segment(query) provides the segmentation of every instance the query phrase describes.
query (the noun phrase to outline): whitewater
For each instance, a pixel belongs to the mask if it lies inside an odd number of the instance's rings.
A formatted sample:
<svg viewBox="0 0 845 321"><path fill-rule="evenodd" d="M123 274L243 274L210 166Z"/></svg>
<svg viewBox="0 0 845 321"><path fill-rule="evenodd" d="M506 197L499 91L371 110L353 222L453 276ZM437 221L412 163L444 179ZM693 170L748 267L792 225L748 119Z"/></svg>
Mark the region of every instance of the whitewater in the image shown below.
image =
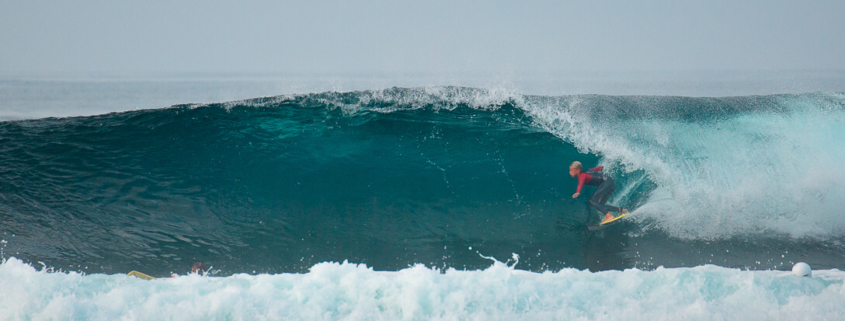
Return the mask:
<svg viewBox="0 0 845 321"><path fill-rule="evenodd" d="M0 132L0 319L187 320L499 320L503 319L644 320L752 320L840 320L845 311L845 244L845 168L845 94L838 92L701 97L638 95L532 95L498 87L423 86L351 91L330 90L235 100L207 94L209 102L134 109L139 100L123 97L91 107L108 113L68 117L50 97L40 102L17 91L30 85L33 92L86 87L93 93L114 91L115 84L0 82L6 102ZM566 172L574 159L590 167L603 165L618 182L610 203L632 208L631 219L593 234L585 228L599 219L582 198L572 199L576 183ZM812 277L799 277L788 272L796 262L808 262L814 269ZM212 266L211 276L184 275L197 260ZM174 93L165 91L140 100L141 104L160 104ZM147 281L125 275L133 269L161 278ZM150 83L121 84L139 92L150 91ZM41 104L51 106L45 111L26 111Z"/></svg>
<svg viewBox="0 0 845 321"><path fill-rule="evenodd" d="M782 272L752 272L709 265L689 268L592 272L566 269L556 272L531 273L497 262L484 270L470 271L430 269L420 265L392 272L379 272L365 266L346 262L316 264L307 274L237 274L223 278L193 275L148 281L120 275L66 273L39 271L15 259L0 264L0 314L6 319L45 319L229 320L500 320L523 319L606 320L792 320L796 319L839 320L845 313L843 281L845 274L839 271L815 272L816 277L806 278Z"/></svg>

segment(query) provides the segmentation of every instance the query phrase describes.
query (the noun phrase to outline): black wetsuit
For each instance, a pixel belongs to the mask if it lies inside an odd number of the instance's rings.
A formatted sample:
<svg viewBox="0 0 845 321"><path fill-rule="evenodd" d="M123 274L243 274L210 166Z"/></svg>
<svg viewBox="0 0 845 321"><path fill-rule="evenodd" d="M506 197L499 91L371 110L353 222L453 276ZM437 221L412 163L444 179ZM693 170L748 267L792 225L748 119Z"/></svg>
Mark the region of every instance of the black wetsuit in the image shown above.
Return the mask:
<svg viewBox="0 0 845 321"><path fill-rule="evenodd" d="M600 166L586 171L580 174L578 191L580 194L581 186L584 185L597 186L596 190L591 197L589 201L589 204L603 214L607 214L611 211L616 212L621 212L620 208L606 204L610 196L615 189L614 179L606 176L602 171L603 167Z"/></svg>

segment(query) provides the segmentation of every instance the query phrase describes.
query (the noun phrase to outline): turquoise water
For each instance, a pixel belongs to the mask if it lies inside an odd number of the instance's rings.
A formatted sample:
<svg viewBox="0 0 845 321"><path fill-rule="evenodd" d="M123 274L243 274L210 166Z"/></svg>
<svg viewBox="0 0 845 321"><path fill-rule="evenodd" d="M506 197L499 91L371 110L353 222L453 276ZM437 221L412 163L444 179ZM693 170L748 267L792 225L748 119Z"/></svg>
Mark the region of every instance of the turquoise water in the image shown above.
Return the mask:
<svg viewBox="0 0 845 321"><path fill-rule="evenodd" d="M139 300L171 317L248 319L270 313L276 318L361 319L452 319L521 316L603 319L625 314L652 315L634 306L666 300L680 286L682 295L656 309L656 315L671 315L677 308L705 319L729 316L750 305L786 316L817 310L821 318L839 313L827 298L842 298L841 279L802 281L742 270L787 270L800 260L822 270L845 268L845 217L838 214L844 206L845 98L840 92L729 97L619 96L597 95L541 96L469 87L423 87L278 96L237 101L118 112L92 116L0 121L0 232L4 289L2 297L23 300L23 305L3 305L10 314L29 315L65 308L59 315L83 318L142 315L146 311L120 300ZM633 209L632 219L594 234L586 231L600 216L586 205L589 188L580 199L572 199L577 182L568 175L568 163L577 160L589 167L603 165L618 182L610 203ZM137 270L156 276L185 273L196 260L211 266L217 278L189 278L166 281L144 282L115 275ZM628 282L645 282L618 293L635 301L588 308ZM97 297L128 288L143 292L108 304ZM494 265L484 255L504 262L519 254L517 269ZM584 295L562 294L543 284L575 289ZM203 305L208 295L222 295L214 309ZM290 313L269 308L276 305L304 308ZM249 298L230 303L230 293L247 293ZM385 292L400 294L407 302L393 302ZM335 295L333 286L344 286L348 276L352 285ZM172 295L174 284L189 291ZM27 289L18 278L37 282ZM181 311L177 301L193 308Z"/></svg>

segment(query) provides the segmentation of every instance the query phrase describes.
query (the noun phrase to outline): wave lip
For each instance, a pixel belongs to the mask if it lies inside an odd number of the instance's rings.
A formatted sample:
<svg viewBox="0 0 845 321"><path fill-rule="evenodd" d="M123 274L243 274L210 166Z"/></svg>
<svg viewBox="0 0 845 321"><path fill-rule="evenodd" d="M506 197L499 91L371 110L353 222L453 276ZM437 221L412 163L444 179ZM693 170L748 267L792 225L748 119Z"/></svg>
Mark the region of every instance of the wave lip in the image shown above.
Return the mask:
<svg viewBox="0 0 845 321"><path fill-rule="evenodd" d="M845 235L845 217L836 214L845 206L844 170L841 165L845 150L841 142L845 137L845 100L841 94L812 94L706 98L633 96L629 97L598 96L544 97L526 101L525 109L541 127L561 138L571 142L584 153L595 153L601 156L603 163L623 174L641 170L661 188L638 212L640 218L655 222L654 226L677 238L694 239L724 239L741 235L778 235L791 238L836 238Z"/></svg>

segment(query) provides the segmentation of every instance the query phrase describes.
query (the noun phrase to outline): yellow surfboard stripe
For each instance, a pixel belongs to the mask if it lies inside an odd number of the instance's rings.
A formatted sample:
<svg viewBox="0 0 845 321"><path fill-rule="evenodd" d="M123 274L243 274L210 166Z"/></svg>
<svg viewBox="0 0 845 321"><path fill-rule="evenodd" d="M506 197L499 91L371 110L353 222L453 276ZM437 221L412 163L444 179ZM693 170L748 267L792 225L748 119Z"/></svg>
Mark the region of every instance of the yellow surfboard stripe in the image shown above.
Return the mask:
<svg viewBox="0 0 845 321"><path fill-rule="evenodd" d="M629 212L630 213L625 213L616 217L613 219L600 223L600 225L604 225L613 222L626 216L631 213Z"/></svg>
<svg viewBox="0 0 845 321"><path fill-rule="evenodd" d="M137 271L132 271L128 273L127 276L134 276L141 279L150 280L156 279L156 278Z"/></svg>

